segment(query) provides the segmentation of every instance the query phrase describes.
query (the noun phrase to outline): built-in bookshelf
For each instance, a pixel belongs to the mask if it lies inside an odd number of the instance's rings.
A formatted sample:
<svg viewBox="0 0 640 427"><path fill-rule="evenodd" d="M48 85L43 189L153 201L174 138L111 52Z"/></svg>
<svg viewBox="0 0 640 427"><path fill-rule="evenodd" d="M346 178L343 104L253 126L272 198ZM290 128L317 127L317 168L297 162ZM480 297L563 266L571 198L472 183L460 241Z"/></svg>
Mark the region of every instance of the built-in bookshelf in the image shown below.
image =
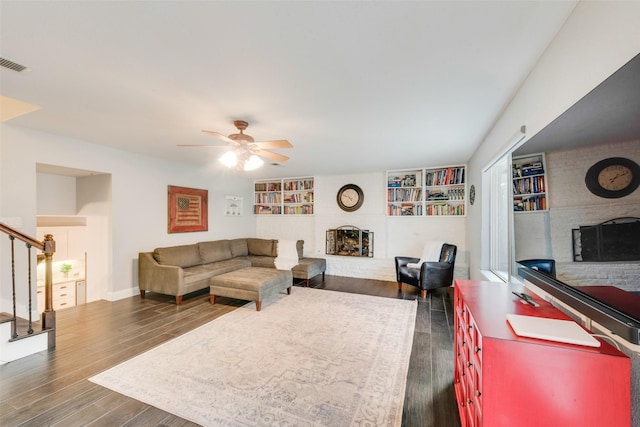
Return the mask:
<svg viewBox="0 0 640 427"><path fill-rule="evenodd" d="M304 215L313 214L314 200L314 177L304 177L302 178L289 178L273 180L259 180L254 182L254 213L260 215Z"/></svg>
<svg viewBox="0 0 640 427"><path fill-rule="evenodd" d="M513 208L515 212L523 212L548 211L548 189L545 171L545 161L543 153L524 156L516 157L512 158L513 199Z"/></svg>
<svg viewBox="0 0 640 427"><path fill-rule="evenodd" d="M466 169L465 165L434 168L396 170L387 171L387 216L464 216L466 203L465 178Z"/></svg>

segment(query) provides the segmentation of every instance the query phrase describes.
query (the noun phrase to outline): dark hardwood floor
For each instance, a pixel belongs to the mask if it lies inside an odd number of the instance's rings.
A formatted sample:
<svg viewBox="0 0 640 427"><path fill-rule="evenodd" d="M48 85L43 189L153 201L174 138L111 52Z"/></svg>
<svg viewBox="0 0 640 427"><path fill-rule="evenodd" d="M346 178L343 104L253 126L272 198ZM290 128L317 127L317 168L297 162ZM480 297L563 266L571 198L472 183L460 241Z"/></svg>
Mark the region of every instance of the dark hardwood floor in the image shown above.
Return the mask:
<svg viewBox="0 0 640 427"><path fill-rule="evenodd" d="M54 351L40 353L0 366L0 426L192 426L196 424L91 383L87 378L233 310L247 302L219 297L215 306L208 303L208 291L187 296L181 306L176 306L171 297L150 293L143 300L138 296L112 302L98 301L57 312L57 346ZM414 287L403 285L403 293L399 293L395 282L327 276L324 282L317 276L312 282L311 287L392 298L418 299L418 312L407 382L402 425L408 427L456 427L460 425L453 388L453 339L452 292L437 290L421 301Z"/></svg>

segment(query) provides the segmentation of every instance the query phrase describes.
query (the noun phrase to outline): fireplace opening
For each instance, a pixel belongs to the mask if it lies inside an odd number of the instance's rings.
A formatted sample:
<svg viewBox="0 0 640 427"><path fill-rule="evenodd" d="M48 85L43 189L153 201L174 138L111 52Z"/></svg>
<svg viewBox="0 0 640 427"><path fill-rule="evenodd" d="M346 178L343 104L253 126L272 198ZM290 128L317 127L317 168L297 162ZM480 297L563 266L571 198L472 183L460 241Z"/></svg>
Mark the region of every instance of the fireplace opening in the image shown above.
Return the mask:
<svg viewBox="0 0 640 427"><path fill-rule="evenodd" d="M333 255L363 257L373 257L373 232L366 230L362 230L353 226L342 226L335 229L326 230L326 255Z"/></svg>
<svg viewBox="0 0 640 427"><path fill-rule="evenodd" d="M640 218L630 217L624 217L609 220L596 225L586 226L581 226L577 229L572 229L573 256L574 262L605 262L628 261L640 261Z"/></svg>

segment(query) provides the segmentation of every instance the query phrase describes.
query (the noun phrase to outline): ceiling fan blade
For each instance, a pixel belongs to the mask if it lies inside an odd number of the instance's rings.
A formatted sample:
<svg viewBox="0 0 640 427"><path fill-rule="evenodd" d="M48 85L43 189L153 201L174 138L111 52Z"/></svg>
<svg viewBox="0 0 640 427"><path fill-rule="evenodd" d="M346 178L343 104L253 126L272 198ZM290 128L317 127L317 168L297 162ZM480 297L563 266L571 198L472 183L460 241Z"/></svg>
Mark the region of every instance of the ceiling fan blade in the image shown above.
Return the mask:
<svg viewBox="0 0 640 427"><path fill-rule="evenodd" d="M252 143L254 144L260 148L293 148L293 145L287 140L272 140L270 141L262 141Z"/></svg>
<svg viewBox="0 0 640 427"><path fill-rule="evenodd" d="M256 150L255 154L259 156L268 158L274 160L278 162L284 162L286 161L290 158L288 157L280 154L265 150Z"/></svg>
<svg viewBox="0 0 640 427"><path fill-rule="evenodd" d="M214 131L202 130L202 132L220 139L229 143L234 143L234 141L228 137L224 135Z"/></svg>
<svg viewBox="0 0 640 427"><path fill-rule="evenodd" d="M184 147L211 147L215 148L224 147L228 147L228 143L221 143L219 144L177 144L177 146Z"/></svg>

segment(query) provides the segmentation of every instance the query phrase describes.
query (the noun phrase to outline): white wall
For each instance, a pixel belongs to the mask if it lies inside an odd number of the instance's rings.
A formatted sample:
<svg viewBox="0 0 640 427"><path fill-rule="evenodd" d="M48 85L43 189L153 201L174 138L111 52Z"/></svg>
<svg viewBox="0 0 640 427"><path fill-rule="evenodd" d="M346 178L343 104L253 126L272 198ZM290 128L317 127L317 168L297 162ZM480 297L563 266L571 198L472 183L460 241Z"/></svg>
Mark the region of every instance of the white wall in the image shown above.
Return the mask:
<svg viewBox="0 0 640 427"><path fill-rule="evenodd" d="M477 199L482 202L469 207L467 218L467 247L470 253L470 274L473 279L482 279L481 269L488 267L488 247L486 215L483 219L482 208L486 198L483 194L481 174L483 168L505 150L512 137L522 125L526 125L528 138L537 133L632 58L640 52L640 2L583 2L578 4L562 29L540 59L501 116L468 162L468 185L476 184Z"/></svg>
<svg viewBox="0 0 640 427"><path fill-rule="evenodd" d="M76 215L76 177L38 173L36 177L37 192L38 196L37 201L37 211L38 215L44 214L49 215Z"/></svg>
<svg viewBox="0 0 640 427"><path fill-rule="evenodd" d="M0 150L1 173L0 218L7 220L28 235L35 236L37 207L36 163L45 163L77 169L91 170L111 175L111 232L108 252L113 254L106 279L109 284L107 299L117 299L137 293L137 273L135 269L138 252L152 250L156 247L190 243L195 241L255 235L255 220L251 212L251 203L245 203L243 217L224 217L224 194L233 194L252 200L251 183L247 178L234 176L217 177L209 170L134 154L46 133L33 131L3 123L0 128L2 139ZM209 201L209 232L167 234L167 185L174 185L207 189ZM11 283L8 244L0 246L0 274L2 290L1 311L11 311ZM17 268L17 283L27 283L26 268ZM18 300L26 302L27 287L18 289ZM26 266L26 255L18 255L16 260ZM26 311L24 302L18 311L24 316Z"/></svg>
<svg viewBox="0 0 640 427"><path fill-rule="evenodd" d="M467 259L468 255L465 243L465 218L437 217L386 217L386 170L377 173L346 175L314 176L314 215L306 217L273 216L267 215L257 216L257 235L264 238L305 239L304 251L306 256L322 257L327 259L327 274L340 276L395 281L394 256L411 256L420 257L425 242L429 240L443 240L458 246L455 277L460 278L468 278ZM325 231L347 225L374 232L374 258L366 258L325 255ZM345 184L356 184L362 188L364 195L364 202L361 208L354 212L345 212L338 207L336 200L338 190Z"/></svg>

